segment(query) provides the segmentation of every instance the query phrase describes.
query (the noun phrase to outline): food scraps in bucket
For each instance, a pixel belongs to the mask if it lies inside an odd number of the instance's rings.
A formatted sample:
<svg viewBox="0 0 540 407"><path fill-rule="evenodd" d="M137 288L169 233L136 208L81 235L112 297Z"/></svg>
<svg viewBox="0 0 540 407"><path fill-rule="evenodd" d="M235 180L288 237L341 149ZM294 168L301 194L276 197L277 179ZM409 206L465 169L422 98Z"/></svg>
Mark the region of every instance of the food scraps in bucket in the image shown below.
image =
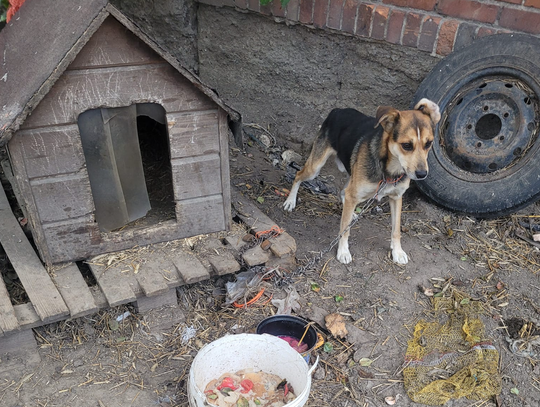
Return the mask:
<svg viewBox="0 0 540 407"><path fill-rule="evenodd" d="M277 337L284 340L295 350L299 353L303 353L307 351L308 349L308 344L306 343L299 343L299 339L290 336L278 335Z"/></svg>
<svg viewBox="0 0 540 407"><path fill-rule="evenodd" d="M206 401L211 405L221 407L255 407L259 406L276 407L280 407L284 406L296 398L291 386L285 379L281 379L279 376L263 372L254 372L250 370L242 370L235 373L226 373L217 379L210 381L205 388Z"/></svg>

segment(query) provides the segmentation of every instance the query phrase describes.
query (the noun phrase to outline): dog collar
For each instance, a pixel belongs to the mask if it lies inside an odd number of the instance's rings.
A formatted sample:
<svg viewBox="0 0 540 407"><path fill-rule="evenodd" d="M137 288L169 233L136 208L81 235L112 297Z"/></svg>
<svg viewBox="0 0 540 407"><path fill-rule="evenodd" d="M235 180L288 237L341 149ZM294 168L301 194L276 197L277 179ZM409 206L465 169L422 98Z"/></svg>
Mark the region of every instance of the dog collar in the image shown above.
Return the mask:
<svg viewBox="0 0 540 407"><path fill-rule="evenodd" d="M404 173L395 178L386 178L382 181L387 184L391 184L395 185L407 176Z"/></svg>

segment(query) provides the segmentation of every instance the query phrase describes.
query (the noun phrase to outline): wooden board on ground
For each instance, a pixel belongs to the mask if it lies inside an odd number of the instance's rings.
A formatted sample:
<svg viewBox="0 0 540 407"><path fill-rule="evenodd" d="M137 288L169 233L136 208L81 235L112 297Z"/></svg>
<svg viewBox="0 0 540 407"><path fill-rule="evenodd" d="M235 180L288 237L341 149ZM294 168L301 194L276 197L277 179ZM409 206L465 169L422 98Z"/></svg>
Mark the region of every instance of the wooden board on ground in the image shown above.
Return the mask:
<svg viewBox="0 0 540 407"><path fill-rule="evenodd" d="M69 263L62 268L54 271L52 278L55 282L60 292L70 311L71 318L74 318L94 313L98 311L98 307L95 302L92 294L89 288L75 263Z"/></svg>
<svg viewBox="0 0 540 407"><path fill-rule="evenodd" d="M13 306L10 300L9 294L4 283L4 279L0 278L0 336L6 333L19 329L19 325L17 320Z"/></svg>
<svg viewBox="0 0 540 407"><path fill-rule="evenodd" d="M169 290L169 286L163 274L167 269L173 272L175 271L174 266L170 260L165 258L158 254L157 256L152 256L146 259L144 263L140 265L138 272L135 276L144 294L149 297L164 294ZM173 274L171 277L177 280L178 278Z"/></svg>
<svg viewBox="0 0 540 407"><path fill-rule="evenodd" d="M69 315L69 310L56 287L38 257L12 212L3 188L0 188L0 242L19 278L25 289L28 296L41 320L45 322L50 322L64 316Z"/></svg>
<svg viewBox="0 0 540 407"><path fill-rule="evenodd" d="M122 272L119 267L108 267L99 263L99 258L94 258L89 261L88 264L99 286L105 295L110 306L113 307L135 301L137 296L132 288L134 278Z"/></svg>
<svg viewBox="0 0 540 407"><path fill-rule="evenodd" d="M265 231L270 229L277 224L266 215L248 198L243 195L235 188L231 189L232 204L238 212L238 215L247 226L255 232Z"/></svg>
<svg viewBox="0 0 540 407"><path fill-rule="evenodd" d="M170 254L169 256L175 265L181 277L186 284L191 284L209 279L210 275L208 271L204 266L194 255L182 250L178 250Z"/></svg>

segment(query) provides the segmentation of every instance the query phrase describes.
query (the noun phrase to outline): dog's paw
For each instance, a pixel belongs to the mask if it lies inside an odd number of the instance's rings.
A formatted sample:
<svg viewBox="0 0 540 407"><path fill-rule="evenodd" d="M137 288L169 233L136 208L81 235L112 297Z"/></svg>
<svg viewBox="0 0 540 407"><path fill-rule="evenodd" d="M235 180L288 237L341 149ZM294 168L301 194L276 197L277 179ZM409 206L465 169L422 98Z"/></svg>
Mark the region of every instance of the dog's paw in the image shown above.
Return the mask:
<svg viewBox="0 0 540 407"><path fill-rule="evenodd" d="M296 204L296 200L288 199L284 202L283 206L284 210L291 212L295 208Z"/></svg>
<svg viewBox="0 0 540 407"><path fill-rule="evenodd" d="M407 264L408 262L408 257L406 253L401 249L393 249L392 251L392 255L393 261L399 264Z"/></svg>
<svg viewBox="0 0 540 407"><path fill-rule="evenodd" d="M338 251L337 256L336 256L338 261L343 264L348 264L352 262L352 257L349 250L347 249L343 249L339 248Z"/></svg>

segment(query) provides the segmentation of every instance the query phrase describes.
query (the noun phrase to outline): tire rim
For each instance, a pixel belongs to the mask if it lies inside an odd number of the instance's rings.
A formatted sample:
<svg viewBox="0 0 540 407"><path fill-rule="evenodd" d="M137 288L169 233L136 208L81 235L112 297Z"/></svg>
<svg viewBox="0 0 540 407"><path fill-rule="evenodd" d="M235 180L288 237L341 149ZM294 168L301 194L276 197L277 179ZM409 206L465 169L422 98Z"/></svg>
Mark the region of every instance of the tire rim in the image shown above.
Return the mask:
<svg viewBox="0 0 540 407"><path fill-rule="evenodd" d="M539 148L538 127L539 102L537 85L530 77L522 72L512 70L512 72L490 72L478 73L463 86L457 86L446 95L447 104L443 103L443 116L439 126L439 144L435 148L443 167L457 177L470 182L485 182L506 177L524 166Z"/></svg>

